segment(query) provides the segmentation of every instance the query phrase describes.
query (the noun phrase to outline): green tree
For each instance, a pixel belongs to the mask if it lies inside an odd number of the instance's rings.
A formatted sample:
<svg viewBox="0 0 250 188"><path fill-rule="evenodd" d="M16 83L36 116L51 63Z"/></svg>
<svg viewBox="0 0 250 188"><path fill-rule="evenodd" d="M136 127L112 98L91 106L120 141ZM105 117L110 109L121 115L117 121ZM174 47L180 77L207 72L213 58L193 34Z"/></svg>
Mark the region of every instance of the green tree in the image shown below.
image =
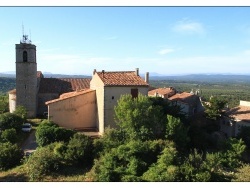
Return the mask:
<svg viewBox="0 0 250 188"><path fill-rule="evenodd" d="M6 170L16 166L20 164L23 156L23 151L15 143L14 145L9 142L5 142L7 143L0 143L0 170Z"/></svg>
<svg viewBox="0 0 250 188"><path fill-rule="evenodd" d="M0 95L0 114L4 113L9 111L9 107L8 96L6 95Z"/></svg>
<svg viewBox="0 0 250 188"><path fill-rule="evenodd" d="M205 103L204 102L205 112L207 117L214 120L218 120L224 113L223 112L223 108L224 110L226 103L227 105L227 101L221 98L215 97L210 97L210 99L208 103L209 104Z"/></svg>
<svg viewBox="0 0 250 188"><path fill-rule="evenodd" d="M15 114L7 112L8 113L0 114L0 129L5 130L5 129L9 129L13 128L16 129L17 132L21 130L21 126L23 123L23 119L19 116Z"/></svg>
<svg viewBox="0 0 250 188"><path fill-rule="evenodd" d="M45 146L54 142L59 142L61 141L68 142L70 139L75 133L75 131L68 129L67 129L60 127L57 125L47 121L43 121L37 128L35 136L36 136L36 141L39 146Z"/></svg>
<svg viewBox="0 0 250 188"><path fill-rule="evenodd" d="M173 181L177 181L178 173L179 173L179 169L177 165L177 153L178 153L173 142L169 142L169 144L167 145L159 156L157 162L152 164L147 171L143 174L142 178L144 181L159 182Z"/></svg>
<svg viewBox="0 0 250 188"><path fill-rule="evenodd" d="M13 128L9 129L7 129L2 132L1 134L1 138L2 142L9 142L13 144L17 142L17 133L15 129Z"/></svg>
<svg viewBox="0 0 250 188"><path fill-rule="evenodd" d="M15 114L19 116L25 121L27 118L27 111L25 107L23 106L17 106L15 112L14 110L14 114Z"/></svg>
<svg viewBox="0 0 250 188"><path fill-rule="evenodd" d="M164 128L164 123L165 121L163 117L162 109L158 106L153 106L152 103L147 96L144 96L140 94L137 98L134 98L130 95L124 95L118 100L118 104L115 107L115 117L116 123L122 130L126 132L126 137L131 140L135 139L139 139L144 140L156 138L158 136L163 132Z"/></svg>
<svg viewBox="0 0 250 188"><path fill-rule="evenodd" d="M177 118L170 115L167 115L166 133L166 138L170 140L173 140L179 148L183 148L182 149L187 147L190 141L190 139L188 136L188 132L189 128L182 123L180 119L181 118Z"/></svg>
<svg viewBox="0 0 250 188"><path fill-rule="evenodd" d="M62 158L58 156L56 152L54 152L54 147L55 149L58 144L62 144L60 143L55 143L57 142L53 143L44 147L39 147L36 151L32 153L32 155L27 158L25 162L25 166L27 171L27 173L29 176L30 181L40 181L43 176L51 174L52 172L56 172L59 170L62 163Z"/></svg>
<svg viewBox="0 0 250 188"><path fill-rule="evenodd" d="M70 140L67 146L67 147L64 158L72 164L79 165L77 164L91 165L93 161L93 142L91 138L87 136L80 133L76 133Z"/></svg>

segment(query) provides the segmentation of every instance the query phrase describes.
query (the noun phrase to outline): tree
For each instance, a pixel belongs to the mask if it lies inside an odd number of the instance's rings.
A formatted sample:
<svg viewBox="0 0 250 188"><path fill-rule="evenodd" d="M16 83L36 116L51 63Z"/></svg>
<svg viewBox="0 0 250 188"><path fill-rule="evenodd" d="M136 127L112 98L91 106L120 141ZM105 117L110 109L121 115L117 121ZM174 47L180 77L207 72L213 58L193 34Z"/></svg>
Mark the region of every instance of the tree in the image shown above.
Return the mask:
<svg viewBox="0 0 250 188"><path fill-rule="evenodd" d="M188 136L188 127L187 127L181 122L180 118L177 118L170 115L167 115L166 133L166 138L170 140L173 140L179 148L186 148L186 145L187 147L190 141L190 139Z"/></svg>
<svg viewBox="0 0 250 188"><path fill-rule="evenodd" d="M238 133L237 137L238 139L242 139L244 141L248 148L250 147L250 127L244 126L242 126L239 133Z"/></svg>
<svg viewBox="0 0 250 188"><path fill-rule="evenodd" d="M14 110L14 114L15 114L19 116L25 121L27 118L27 111L25 107L23 106L17 106L15 112Z"/></svg>
<svg viewBox="0 0 250 188"><path fill-rule="evenodd" d="M13 128L9 129L7 129L2 132L1 134L1 138L2 142L9 142L13 144L17 142L17 134L15 129Z"/></svg>
<svg viewBox="0 0 250 188"><path fill-rule="evenodd" d="M227 101L223 99L216 97L210 97L210 99L208 103L209 104L204 103L205 111L206 114L208 118L215 120L217 120L224 114L223 112L223 108L224 110L226 103L227 105Z"/></svg>
<svg viewBox="0 0 250 188"><path fill-rule="evenodd" d="M162 109L158 106L153 106L152 103L147 96L144 96L140 93L137 98L133 98L131 95L122 95L118 102L117 106L115 106L115 119L116 123L122 130L126 132L127 139L139 139L144 140L156 138L158 136L164 131L164 123L165 121L163 117Z"/></svg>
<svg viewBox="0 0 250 188"><path fill-rule="evenodd" d="M93 143L91 138L85 135L80 133L76 133L70 140L66 148L65 156L64 158L72 164L78 165L79 164L91 165L93 161Z"/></svg>
<svg viewBox="0 0 250 188"><path fill-rule="evenodd" d="M59 142L61 141L68 142L70 139L75 133L75 131L68 129L67 129L60 127L52 122L47 121L43 121L37 128L35 136L36 136L36 141L39 146L45 146L54 142Z"/></svg>
<svg viewBox="0 0 250 188"><path fill-rule="evenodd" d="M17 132L21 130L21 126L23 123L23 119L19 116L15 114L7 112L8 113L0 114L0 129L5 130L5 129L9 129L13 128L16 129Z"/></svg>
<svg viewBox="0 0 250 188"><path fill-rule="evenodd" d="M5 142L7 143L0 143L0 170L6 170L16 166L20 164L23 156L23 151L15 143L14 145L9 142Z"/></svg>
<svg viewBox="0 0 250 188"><path fill-rule="evenodd" d="M0 95L0 114L10 111L9 110L8 96L6 95Z"/></svg>

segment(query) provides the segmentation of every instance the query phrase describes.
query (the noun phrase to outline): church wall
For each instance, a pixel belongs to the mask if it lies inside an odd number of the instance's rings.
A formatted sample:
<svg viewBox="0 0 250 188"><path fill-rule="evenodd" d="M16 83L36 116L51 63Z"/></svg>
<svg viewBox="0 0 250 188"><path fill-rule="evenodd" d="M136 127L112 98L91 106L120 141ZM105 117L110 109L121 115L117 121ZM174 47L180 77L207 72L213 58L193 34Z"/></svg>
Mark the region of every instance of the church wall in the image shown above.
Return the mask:
<svg viewBox="0 0 250 188"><path fill-rule="evenodd" d="M37 114L40 116L44 115L44 112L48 112L48 106L44 103L51 100L56 99L60 96L59 95L58 93L38 93L38 109Z"/></svg>
<svg viewBox="0 0 250 188"><path fill-rule="evenodd" d="M77 129L79 130L87 128L96 128L96 95L95 91L91 91L91 92L61 100L56 102L51 103L48 105L49 113L48 115L50 120L62 127L69 129Z"/></svg>

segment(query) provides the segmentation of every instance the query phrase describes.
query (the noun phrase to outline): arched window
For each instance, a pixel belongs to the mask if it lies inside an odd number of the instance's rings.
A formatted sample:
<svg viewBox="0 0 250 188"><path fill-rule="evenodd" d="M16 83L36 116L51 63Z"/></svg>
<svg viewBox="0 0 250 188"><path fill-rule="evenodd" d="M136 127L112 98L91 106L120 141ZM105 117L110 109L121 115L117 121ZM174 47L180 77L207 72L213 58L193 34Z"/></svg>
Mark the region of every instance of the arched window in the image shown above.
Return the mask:
<svg viewBox="0 0 250 188"><path fill-rule="evenodd" d="M27 62L28 58L27 51L23 51L23 62Z"/></svg>

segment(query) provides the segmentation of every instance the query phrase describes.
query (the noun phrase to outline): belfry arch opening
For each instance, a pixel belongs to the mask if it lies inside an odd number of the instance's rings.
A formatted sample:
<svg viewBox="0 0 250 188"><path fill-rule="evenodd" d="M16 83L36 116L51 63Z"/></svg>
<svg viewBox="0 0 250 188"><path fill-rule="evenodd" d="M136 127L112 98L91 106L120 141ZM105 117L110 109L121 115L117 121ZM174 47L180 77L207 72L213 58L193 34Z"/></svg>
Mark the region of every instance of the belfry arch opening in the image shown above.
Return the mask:
<svg viewBox="0 0 250 188"><path fill-rule="evenodd" d="M28 58L28 56L27 51L23 51L23 62L27 62Z"/></svg>

